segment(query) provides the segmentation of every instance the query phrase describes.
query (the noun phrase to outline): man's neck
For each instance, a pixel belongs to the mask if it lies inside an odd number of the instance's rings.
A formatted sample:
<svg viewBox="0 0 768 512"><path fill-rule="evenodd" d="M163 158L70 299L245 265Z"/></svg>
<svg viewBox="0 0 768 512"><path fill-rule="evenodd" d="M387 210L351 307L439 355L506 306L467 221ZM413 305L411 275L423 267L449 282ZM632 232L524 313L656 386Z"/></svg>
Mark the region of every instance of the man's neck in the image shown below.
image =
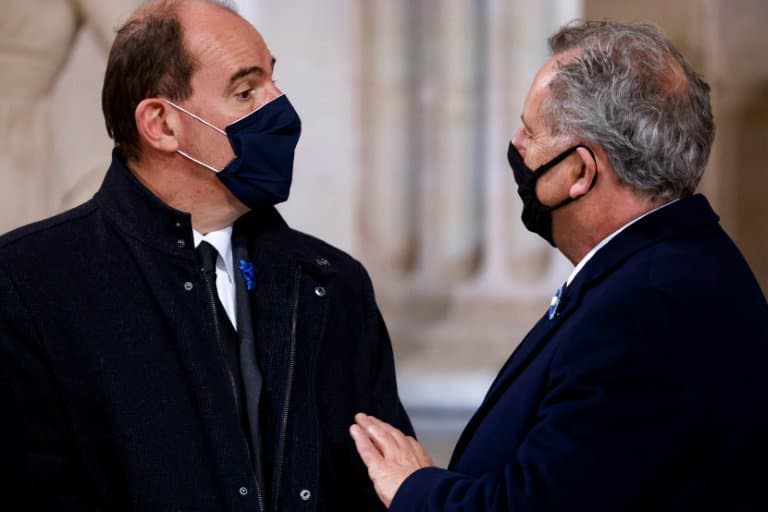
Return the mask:
<svg viewBox="0 0 768 512"><path fill-rule="evenodd" d="M603 202L599 208L592 208L570 218L560 219L565 224L570 220L570 225L565 225L557 231L563 232L562 241L558 241L558 247L565 256L575 265L580 261L596 246L607 237L639 217L665 204L667 200L652 200L639 197L633 193L616 194L610 202Z"/></svg>
<svg viewBox="0 0 768 512"><path fill-rule="evenodd" d="M129 162L128 167L138 180L153 194L170 207L177 210L190 213L193 228L199 232L205 234L231 225L249 209L236 199L212 172L197 166L178 165L178 160L172 157Z"/></svg>

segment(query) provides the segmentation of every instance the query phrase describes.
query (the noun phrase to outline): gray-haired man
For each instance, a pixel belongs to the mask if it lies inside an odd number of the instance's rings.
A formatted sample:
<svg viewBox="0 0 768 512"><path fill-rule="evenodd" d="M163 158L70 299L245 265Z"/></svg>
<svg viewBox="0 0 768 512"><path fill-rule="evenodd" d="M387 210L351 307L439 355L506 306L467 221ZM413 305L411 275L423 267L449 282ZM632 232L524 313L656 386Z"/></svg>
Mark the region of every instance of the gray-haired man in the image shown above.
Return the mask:
<svg viewBox="0 0 768 512"><path fill-rule="evenodd" d="M435 468L419 443L373 417L359 414L350 430L380 498L395 511L487 511L768 510L768 499L756 468L768 457L768 403L762 395L768 387L768 305L752 273L703 196L693 194L707 161L714 134L708 87L664 36L652 27L603 22L570 24L549 39L552 55L537 74L525 102L521 127L512 140L507 154L524 203L523 223L555 246L576 265L574 271L554 297L551 306L509 359L458 443L448 470Z"/></svg>

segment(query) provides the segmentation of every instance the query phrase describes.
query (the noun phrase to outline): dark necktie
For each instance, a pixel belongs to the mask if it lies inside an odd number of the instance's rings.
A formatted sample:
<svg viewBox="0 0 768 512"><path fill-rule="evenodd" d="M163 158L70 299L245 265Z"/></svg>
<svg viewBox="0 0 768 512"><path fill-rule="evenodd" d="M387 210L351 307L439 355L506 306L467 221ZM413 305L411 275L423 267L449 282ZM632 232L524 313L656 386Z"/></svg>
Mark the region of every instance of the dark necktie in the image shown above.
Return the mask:
<svg viewBox="0 0 768 512"><path fill-rule="evenodd" d="M222 327L231 326L235 328L232 324L220 299L216 282L217 277L216 270L216 263L218 256L218 252L216 248L206 241L202 241L196 248L196 255L204 273L207 277L213 293L216 309L220 316L223 312L223 320L227 320Z"/></svg>
<svg viewBox="0 0 768 512"><path fill-rule="evenodd" d="M231 322L219 298L216 283L216 262L219 252L209 243L203 240L196 249L197 258L208 285L215 317L217 341L227 366L227 370L232 382L232 389L236 403L238 413L246 435L249 436L248 418L242 402L243 393L240 360L240 341L237 332Z"/></svg>
<svg viewBox="0 0 768 512"><path fill-rule="evenodd" d="M212 276L215 283L215 274L216 262L218 255L216 248L206 241L202 241L196 248L196 253L198 260L202 267L203 271L213 275Z"/></svg>
<svg viewBox="0 0 768 512"><path fill-rule="evenodd" d="M202 241L196 249L197 258L211 290L214 299L220 338L219 340L230 374L236 381L233 387L242 429L247 441L258 485L264 485L260 455L261 451L261 441L259 417L259 404L262 385L262 377L255 358L254 344L247 293L242 287L241 282L236 280L236 291L239 322L244 322L241 329L235 330L219 299L216 284L216 263L219 252L208 242ZM238 245L233 242L236 254Z"/></svg>

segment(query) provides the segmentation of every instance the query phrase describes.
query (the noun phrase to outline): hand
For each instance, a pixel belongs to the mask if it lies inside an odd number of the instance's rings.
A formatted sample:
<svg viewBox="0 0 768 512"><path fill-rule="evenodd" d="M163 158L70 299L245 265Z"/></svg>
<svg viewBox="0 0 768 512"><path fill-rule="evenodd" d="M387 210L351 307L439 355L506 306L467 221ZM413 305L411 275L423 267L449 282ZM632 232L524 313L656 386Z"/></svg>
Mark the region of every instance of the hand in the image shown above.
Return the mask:
<svg viewBox="0 0 768 512"><path fill-rule="evenodd" d="M368 469L369 476L373 483L378 496L385 506L389 507L394 496L405 479L417 470L426 467L434 466L434 463L421 444L412 437L404 435L401 431L374 417L360 413L355 416L356 423L350 427L350 433L355 443L358 453Z"/></svg>

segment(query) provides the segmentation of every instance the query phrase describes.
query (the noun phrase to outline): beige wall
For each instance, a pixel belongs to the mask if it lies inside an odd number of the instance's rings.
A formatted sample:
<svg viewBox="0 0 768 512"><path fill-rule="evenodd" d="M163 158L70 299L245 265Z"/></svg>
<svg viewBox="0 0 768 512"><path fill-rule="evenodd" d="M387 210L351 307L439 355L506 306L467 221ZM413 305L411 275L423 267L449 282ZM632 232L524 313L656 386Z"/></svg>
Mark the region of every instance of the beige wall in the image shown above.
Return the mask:
<svg viewBox="0 0 768 512"><path fill-rule="evenodd" d="M586 18L613 18L618 20L651 22L661 27L712 87L712 100L717 132L710 162L700 188L720 215L722 224L742 251L759 280L764 292L768 294L768 173L764 167L768 151L768 37L764 36L768 25L768 3L762 0L636 0L617 2L613 0L584 0Z"/></svg>

